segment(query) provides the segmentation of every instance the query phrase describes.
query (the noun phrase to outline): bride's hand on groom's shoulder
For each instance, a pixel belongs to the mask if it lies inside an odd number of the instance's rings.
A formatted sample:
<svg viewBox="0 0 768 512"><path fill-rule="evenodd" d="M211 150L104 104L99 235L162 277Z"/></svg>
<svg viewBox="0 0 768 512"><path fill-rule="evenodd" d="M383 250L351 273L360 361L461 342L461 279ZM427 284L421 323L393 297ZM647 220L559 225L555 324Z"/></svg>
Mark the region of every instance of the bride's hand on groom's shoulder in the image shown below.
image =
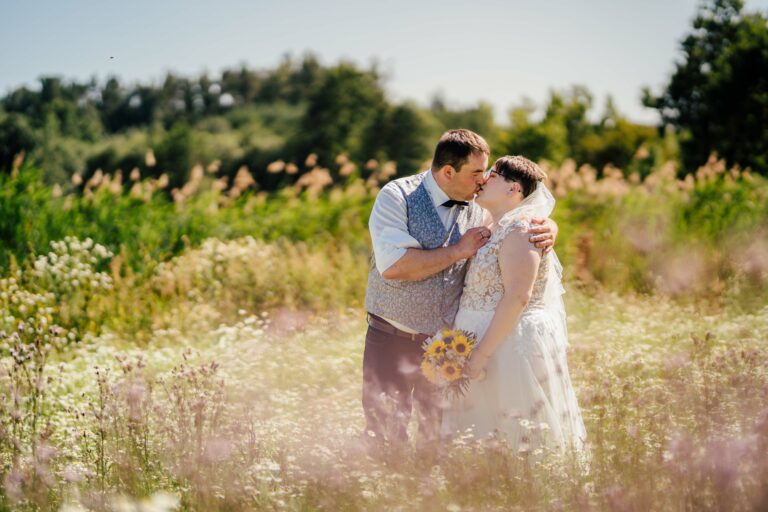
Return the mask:
<svg viewBox="0 0 768 512"><path fill-rule="evenodd" d="M542 250L542 254L545 255L551 250L555 242L558 232L558 224L551 219L547 218L535 218L531 220L531 226L528 232L530 236L529 241L534 244L535 247Z"/></svg>

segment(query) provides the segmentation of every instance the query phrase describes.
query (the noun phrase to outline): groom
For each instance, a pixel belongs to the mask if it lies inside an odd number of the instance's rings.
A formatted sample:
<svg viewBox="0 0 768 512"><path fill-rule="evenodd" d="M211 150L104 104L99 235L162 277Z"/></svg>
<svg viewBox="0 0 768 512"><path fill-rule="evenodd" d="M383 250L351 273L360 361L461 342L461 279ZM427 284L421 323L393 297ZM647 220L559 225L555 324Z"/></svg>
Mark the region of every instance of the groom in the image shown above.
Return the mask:
<svg viewBox="0 0 768 512"><path fill-rule="evenodd" d="M381 189L374 204L369 222L373 251L365 301L368 322L363 361L363 404L366 420L366 433L371 441L398 445L407 441L407 426L415 404L420 434L426 442L437 440L441 415L434 387L421 375L422 342L442 328L452 326L458 308L468 261L490 238L490 230L482 226L484 211L471 200L484 182L490 151L485 139L469 130L460 129L445 132L437 144L430 170L390 182ZM531 230L531 242L540 248L552 247L557 227L548 219Z"/></svg>

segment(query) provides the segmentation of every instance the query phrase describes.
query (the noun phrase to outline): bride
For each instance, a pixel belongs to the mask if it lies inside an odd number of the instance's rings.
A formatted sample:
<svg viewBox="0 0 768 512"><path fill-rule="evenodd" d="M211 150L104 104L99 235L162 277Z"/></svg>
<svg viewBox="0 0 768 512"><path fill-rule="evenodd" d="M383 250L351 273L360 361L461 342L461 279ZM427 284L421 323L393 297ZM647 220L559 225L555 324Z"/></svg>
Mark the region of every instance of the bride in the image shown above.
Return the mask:
<svg viewBox="0 0 768 512"><path fill-rule="evenodd" d="M468 374L473 379L465 395L454 400L443 414L442 433L447 436L469 430L477 440L493 435L503 438L514 451L545 447L552 449L581 448L585 439L585 431L566 363L567 336L561 284L562 269L554 252L543 255L528 242L527 232L531 219L548 217L554 208L555 200L543 183L545 175L536 164L520 156L505 156L495 162L476 198L477 203L490 213L492 234L488 243L478 251L467 274L455 327L475 333L478 340L469 361Z"/></svg>

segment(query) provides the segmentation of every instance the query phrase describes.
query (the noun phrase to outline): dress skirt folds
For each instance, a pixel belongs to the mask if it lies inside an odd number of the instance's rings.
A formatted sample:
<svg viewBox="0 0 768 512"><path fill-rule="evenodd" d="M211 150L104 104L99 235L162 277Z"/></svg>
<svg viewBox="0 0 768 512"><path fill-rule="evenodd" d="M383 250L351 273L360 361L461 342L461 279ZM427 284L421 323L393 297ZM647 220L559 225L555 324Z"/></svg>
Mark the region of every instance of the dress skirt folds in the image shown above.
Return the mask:
<svg viewBox="0 0 768 512"><path fill-rule="evenodd" d="M532 309L524 312L515 328L501 344L488 362L486 376L481 380L473 380L465 395L453 400L443 414L442 435L447 436L470 431L477 440L493 435L504 438L512 449L544 447L552 449L581 448L585 438L585 429L567 368L565 334L562 321L543 310ZM494 311L475 311L461 308L456 318L455 327L473 332L481 339L492 319Z"/></svg>

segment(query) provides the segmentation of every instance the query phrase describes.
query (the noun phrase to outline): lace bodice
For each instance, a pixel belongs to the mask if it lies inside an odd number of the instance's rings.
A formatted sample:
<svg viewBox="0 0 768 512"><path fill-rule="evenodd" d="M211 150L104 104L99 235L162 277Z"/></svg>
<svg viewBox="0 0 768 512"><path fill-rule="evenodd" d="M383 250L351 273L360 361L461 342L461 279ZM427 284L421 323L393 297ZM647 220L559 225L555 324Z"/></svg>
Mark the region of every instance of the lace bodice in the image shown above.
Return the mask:
<svg viewBox="0 0 768 512"><path fill-rule="evenodd" d="M498 256L502 241L511 233L525 233L530 228L529 219L519 218L502 218L497 229L493 233L486 245L479 249L472 261L466 277L460 305L460 309L480 311L493 311L504 294L504 290ZM543 302L550 262L550 254L542 257L534 284L531 299L523 312L543 307Z"/></svg>

